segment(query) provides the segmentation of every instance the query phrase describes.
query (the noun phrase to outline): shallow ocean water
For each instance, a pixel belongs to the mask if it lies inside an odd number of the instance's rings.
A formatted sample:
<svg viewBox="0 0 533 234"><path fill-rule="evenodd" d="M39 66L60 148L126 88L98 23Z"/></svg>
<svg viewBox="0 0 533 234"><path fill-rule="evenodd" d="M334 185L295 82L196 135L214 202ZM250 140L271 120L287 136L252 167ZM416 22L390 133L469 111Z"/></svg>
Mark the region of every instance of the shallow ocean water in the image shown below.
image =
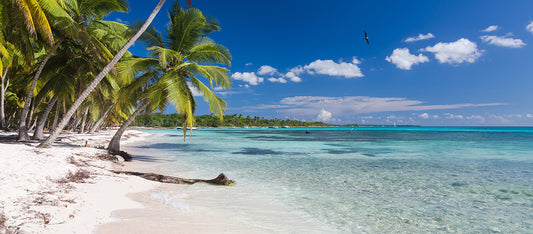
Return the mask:
<svg viewBox="0 0 533 234"><path fill-rule="evenodd" d="M296 232L319 227L332 232L466 232L523 233L533 231L533 128L519 127L396 127L341 127L332 128L248 129L203 129L193 132L193 136L184 140L181 132L174 130L146 130L161 135L144 145L130 146L135 156L141 160L160 162L160 172L182 177L199 178L211 178L222 172L238 183L235 187L214 188L210 186L199 186L177 191L168 190L152 194L152 199L187 212L196 209L204 209L215 214L229 213L233 218L277 232ZM208 197L212 195L221 199L203 199L201 205L192 201L190 197ZM231 204L224 201L231 198ZM307 129L312 134L304 134Z"/></svg>

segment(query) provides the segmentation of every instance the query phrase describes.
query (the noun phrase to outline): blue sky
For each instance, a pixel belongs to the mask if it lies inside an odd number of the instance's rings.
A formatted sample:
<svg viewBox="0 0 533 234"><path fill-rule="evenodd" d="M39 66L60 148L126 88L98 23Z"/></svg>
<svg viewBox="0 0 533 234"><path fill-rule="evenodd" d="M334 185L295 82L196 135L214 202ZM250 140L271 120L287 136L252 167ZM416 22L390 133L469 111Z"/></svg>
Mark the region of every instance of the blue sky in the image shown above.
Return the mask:
<svg viewBox="0 0 533 234"><path fill-rule="evenodd" d="M195 7L219 20L223 30L210 35L215 41L228 47L233 56L231 70L233 86L230 91L216 91L228 104L227 114L235 113L268 118L295 119L309 121L322 121L330 123L445 125L524 125L533 126L533 1L528 0L498 1L493 0L477 1L397 1L296 1L192 0ZM152 1L130 0L130 13L112 14L109 19L130 23L138 19L145 19L158 1ZM153 25L162 30L168 21L167 11L174 2L167 0L165 7L156 18ZM131 51L139 56L147 54L138 42ZM199 100L198 114L208 114L207 104ZM369 34L370 46L364 41L364 30Z"/></svg>

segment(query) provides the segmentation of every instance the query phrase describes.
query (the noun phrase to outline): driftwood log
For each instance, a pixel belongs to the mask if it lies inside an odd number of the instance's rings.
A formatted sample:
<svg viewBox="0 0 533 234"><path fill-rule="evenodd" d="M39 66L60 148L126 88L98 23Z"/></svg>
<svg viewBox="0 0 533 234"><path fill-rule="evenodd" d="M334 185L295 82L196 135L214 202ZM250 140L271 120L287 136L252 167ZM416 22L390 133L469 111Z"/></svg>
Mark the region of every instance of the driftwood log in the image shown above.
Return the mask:
<svg viewBox="0 0 533 234"><path fill-rule="evenodd" d="M121 174L133 175L141 177L145 179L159 182L163 183L186 184L192 184L196 183L201 182L217 185L222 185L229 186L237 184L235 181L228 179L226 175L222 173L215 178L210 180L198 179L186 179L177 177L161 175L162 174L148 173L137 172L127 171L113 171L114 173Z"/></svg>

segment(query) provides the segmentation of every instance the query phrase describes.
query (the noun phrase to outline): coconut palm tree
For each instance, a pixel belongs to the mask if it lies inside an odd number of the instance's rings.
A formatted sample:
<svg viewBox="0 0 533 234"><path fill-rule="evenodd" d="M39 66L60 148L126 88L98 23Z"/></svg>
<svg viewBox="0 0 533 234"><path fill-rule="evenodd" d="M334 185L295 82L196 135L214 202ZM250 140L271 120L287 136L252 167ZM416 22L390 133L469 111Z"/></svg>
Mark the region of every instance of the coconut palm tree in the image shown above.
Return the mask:
<svg viewBox="0 0 533 234"><path fill-rule="evenodd" d="M96 87L99 83L115 65L122 57L127 51L142 34L151 23L157 14L164 4L165 0L160 0L148 18L143 25L124 45L117 53L113 58L102 70L95 78L90 84L80 95L70 108L65 114L58 125L46 140L37 147L47 147L51 145L59 135L60 131L65 127L69 120L82 103Z"/></svg>
<svg viewBox="0 0 533 234"><path fill-rule="evenodd" d="M211 90L215 84L229 90L231 86L229 71L225 66L230 66L231 56L228 49L206 37L212 32L220 29L218 23L212 19L206 17L196 8L182 9L176 1L169 13L170 22L166 29L167 41L163 41L160 33L156 31L154 27L150 27L141 38L144 43L150 46L152 57L148 58L132 58L122 62L117 69L124 76L133 76L137 73L141 75L132 82L131 86L143 89L143 97L134 113L126 120L115 134L108 146L108 150L112 153L120 153L120 138L134 118L146 108L150 112L156 109L162 110L168 102L172 103L180 114L185 115L184 130L184 135L188 126L192 127L195 122L194 115L196 104L193 90L197 90L209 104L210 111L221 118L226 108L226 103ZM202 78L208 81L210 85L205 85L201 80Z"/></svg>
<svg viewBox="0 0 533 234"><path fill-rule="evenodd" d="M57 22L55 26L59 28L61 36L54 45L40 64L39 68L35 74L29 91L26 99L26 103L21 116L19 127L19 140L26 140L28 137L26 126L26 119L35 87L42 71L53 53L63 41L68 37L89 44L89 48L105 55L112 57L111 53L107 49L93 34L97 34L101 31L95 31L94 24L102 21L103 17L108 14L115 11L120 11L124 12L128 10L127 2L123 0L63 0L60 7L57 5L62 11L54 15ZM74 31L71 29L78 29Z"/></svg>

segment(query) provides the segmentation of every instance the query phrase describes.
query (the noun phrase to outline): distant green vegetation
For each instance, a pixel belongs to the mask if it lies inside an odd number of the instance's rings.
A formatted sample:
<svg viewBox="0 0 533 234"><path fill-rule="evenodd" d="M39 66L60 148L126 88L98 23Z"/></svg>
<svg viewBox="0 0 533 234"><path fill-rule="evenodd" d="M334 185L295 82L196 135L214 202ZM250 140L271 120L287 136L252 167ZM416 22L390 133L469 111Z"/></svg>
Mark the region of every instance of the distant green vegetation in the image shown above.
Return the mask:
<svg viewBox="0 0 533 234"><path fill-rule="evenodd" d="M306 127L311 126L336 126L320 122L302 122L302 121L286 119L287 120L275 119L267 119L255 116L253 117L247 116L245 117L241 115L234 114L232 115L225 115L222 122L218 117L211 115L206 115L196 116L196 127L241 127L245 126L256 127L267 127L272 125L279 126L302 126ZM167 128L171 127L182 126L184 119L182 115L176 114L170 114L154 113L152 114L145 114L137 116L132 125L134 126L143 127Z"/></svg>

